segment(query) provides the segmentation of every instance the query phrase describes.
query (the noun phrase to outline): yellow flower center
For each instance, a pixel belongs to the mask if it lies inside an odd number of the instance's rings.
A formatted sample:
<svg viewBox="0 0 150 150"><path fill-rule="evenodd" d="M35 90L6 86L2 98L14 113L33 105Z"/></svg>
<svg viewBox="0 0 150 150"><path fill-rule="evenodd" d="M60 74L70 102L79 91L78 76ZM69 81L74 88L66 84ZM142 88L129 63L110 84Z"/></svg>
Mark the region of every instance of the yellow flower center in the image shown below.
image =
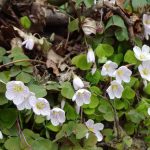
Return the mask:
<svg viewBox="0 0 150 150"><path fill-rule="evenodd" d="M114 91L118 90L118 86L116 85L112 85L112 90Z"/></svg>
<svg viewBox="0 0 150 150"><path fill-rule="evenodd" d="M142 70L142 71L144 75L148 75L149 74L149 70L145 68L145 69Z"/></svg>
<svg viewBox="0 0 150 150"><path fill-rule="evenodd" d="M109 71L107 70L111 67L110 66L109 64L105 64L105 67L107 71Z"/></svg>
<svg viewBox="0 0 150 150"><path fill-rule="evenodd" d="M122 76L123 75L123 71L122 70L118 70L117 72L119 76Z"/></svg>
<svg viewBox="0 0 150 150"><path fill-rule="evenodd" d="M54 111L53 110L53 114L56 115L60 112Z"/></svg>
<svg viewBox="0 0 150 150"><path fill-rule="evenodd" d="M23 87L19 85L15 85L13 89L15 93L16 92L23 92Z"/></svg>
<svg viewBox="0 0 150 150"><path fill-rule="evenodd" d="M89 128L88 127L89 131L94 132L94 128Z"/></svg>
<svg viewBox="0 0 150 150"><path fill-rule="evenodd" d="M150 20L145 20L145 24L150 25Z"/></svg>
<svg viewBox="0 0 150 150"><path fill-rule="evenodd" d="M36 105L37 108L41 110L42 109L46 106L45 105L43 102L37 102Z"/></svg>
<svg viewBox="0 0 150 150"><path fill-rule="evenodd" d="M145 57L145 55L141 54L140 57L140 59L144 59Z"/></svg>

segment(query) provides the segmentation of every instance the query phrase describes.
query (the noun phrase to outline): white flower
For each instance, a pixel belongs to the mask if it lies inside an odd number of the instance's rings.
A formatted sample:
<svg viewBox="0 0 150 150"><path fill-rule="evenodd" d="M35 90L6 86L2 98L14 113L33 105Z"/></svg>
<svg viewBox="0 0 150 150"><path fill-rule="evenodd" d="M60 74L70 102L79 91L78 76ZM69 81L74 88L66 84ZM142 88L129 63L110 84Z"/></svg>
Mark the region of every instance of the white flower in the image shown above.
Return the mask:
<svg viewBox="0 0 150 150"><path fill-rule="evenodd" d="M146 45L143 45L142 47L142 51L140 47L136 46L134 46L133 51L134 49L134 54L137 59L141 61L145 61L150 60L150 47Z"/></svg>
<svg viewBox="0 0 150 150"><path fill-rule="evenodd" d="M114 76L115 76L117 81L120 83L123 81L127 83L130 82L130 78L132 73L131 69L130 71L126 66L122 66L120 67L114 72Z"/></svg>
<svg viewBox="0 0 150 150"><path fill-rule="evenodd" d="M109 3L114 5L116 2L116 0L104 0L104 2L109 2Z"/></svg>
<svg viewBox="0 0 150 150"><path fill-rule="evenodd" d="M94 124L94 121L90 119L85 123L89 131L94 133L97 138L97 141L102 141L103 137L101 133L100 132L102 129L103 131L104 125L102 123L98 123ZM88 138L89 133L87 133L86 138Z"/></svg>
<svg viewBox="0 0 150 150"><path fill-rule="evenodd" d="M27 39L22 42L22 45L25 45L25 48L31 50L33 49L35 42L33 37L32 36L28 36Z"/></svg>
<svg viewBox="0 0 150 150"><path fill-rule="evenodd" d="M149 40L150 30L150 15L145 14L144 13L143 18L144 32L146 40Z"/></svg>
<svg viewBox="0 0 150 150"><path fill-rule="evenodd" d="M93 48L89 48L87 55L87 62L90 63L94 63L95 61L95 55L93 50L91 49Z"/></svg>
<svg viewBox="0 0 150 150"><path fill-rule="evenodd" d="M61 109L63 109L66 103L65 99L64 101L63 99L61 102Z"/></svg>
<svg viewBox="0 0 150 150"><path fill-rule="evenodd" d="M139 65L138 69L142 78L147 80L150 81L150 61L143 61L141 65Z"/></svg>
<svg viewBox="0 0 150 150"><path fill-rule="evenodd" d="M106 62L103 66L101 72L102 77L103 76L108 76L106 75L113 77L113 74L118 66L116 63L109 60L109 61Z"/></svg>
<svg viewBox="0 0 150 150"><path fill-rule="evenodd" d="M0 139L3 139L3 135L1 131L0 132Z"/></svg>
<svg viewBox="0 0 150 150"><path fill-rule="evenodd" d="M35 94L31 92L30 93L27 97L24 97L24 100L21 104L17 105L16 105L18 110L21 110L19 111L26 109L31 109L31 104L30 106L29 100L31 96L35 96Z"/></svg>
<svg viewBox="0 0 150 150"><path fill-rule="evenodd" d="M109 95L110 99L114 99L116 97L117 98L121 98L123 90L124 90L123 86L117 81L115 80L111 82L111 84L106 91L107 91L108 95Z"/></svg>
<svg viewBox="0 0 150 150"><path fill-rule="evenodd" d="M6 86L6 92L5 94L6 98L12 101L14 101L12 102L16 105L22 104L21 103L25 100L23 99L29 96L30 92L28 88L28 87L25 86L23 82L19 81L11 81L7 83Z"/></svg>
<svg viewBox="0 0 150 150"><path fill-rule="evenodd" d="M64 123L66 119L64 110L63 110L59 108L53 108L50 112L50 116L47 116L48 121L50 119L52 124L55 126L59 126L57 125Z"/></svg>
<svg viewBox="0 0 150 150"><path fill-rule="evenodd" d="M50 113L50 106L48 101L44 98L36 98L35 96L31 96L29 99L29 102L33 110L33 112L37 115L48 116Z"/></svg>
<svg viewBox="0 0 150 150"><path fill-rule="evenodd" d="M148 108L148 115L150 115L150 108Z"/></svg>
<svg viewBox="0 0 150 150"><path fill-rule="evenodd" d="M73 84L74 89L76 90L80 89L84 87L84 83L83 82L78 76L74 75Z"/></svg>
<svg viewBox="0 0 150 150"><path fill-rule="evenodd" d="M77 91L76 92L73 97L72 100L73 101L75 101L78 106L82 106L84 104L89 104L91 100L91 92L87 91L89 90L84 89L80 89Z"/></svg>

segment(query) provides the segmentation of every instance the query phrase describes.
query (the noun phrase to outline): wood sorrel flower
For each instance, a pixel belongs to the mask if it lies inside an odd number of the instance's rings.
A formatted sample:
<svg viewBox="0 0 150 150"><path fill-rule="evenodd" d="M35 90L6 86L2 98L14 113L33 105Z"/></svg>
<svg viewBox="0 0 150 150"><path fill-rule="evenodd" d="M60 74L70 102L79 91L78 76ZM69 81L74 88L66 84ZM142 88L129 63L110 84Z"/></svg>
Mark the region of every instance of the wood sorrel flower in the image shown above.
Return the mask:
<svg viewBox="0 0 150 150"><path fill-rule="evenodd" d="M33 110L33 112L37 115L48 116L50 113L50 106L48 101L44 98L36 98L35 96L31 96L29 99L29 102Z"/></svg>
<svg viewBox="0 0 150 150"><path fill-rule="evenodd" d="M95 56L94 52L92 48L90 48L88 49L87 58L87 62L90 63L94 63L95 61Z"/></svg>
<svg viewBox="0 0 150 150"><path fill-rule="evenodd" d="M87 91L89 90L84 89L80 89L77 91L76 92L73 97L72 100L73 101L75 101L78 106L82 106L84 104L89 104L91 100L91 92Z"/></svg>
<svg viewBox="0 0 150 150"><path fill-rule="evenodd" d="M100 132L102 129L103 131L104 125L101 123L95 123L94 125L94 121L91 119L90 119L86 122L85 123L85 124L90 132L93 132L97 138L97 141L102 141L103 137L101 133ZM89 135L89 131L86 135L86 137L87 139Z"/></svg>
<svg viewBox="0 0 150 150"><path fill-rule="evenodd" d="M109 86L107 90L106 90L111 100L112 99L117 98L121 98L123 90L124 90L123 86L117 81L115 80L113 81L112 81L110 86Z"/></svg>
<svg viewBox="0 0 150 150"><path fill-rule="evenodd" d="M75 90L76 90L80 89L84 87L84 84L82 80L76 75L74 75L73 82L73 86Z"/></svg>
<svg viewBox="0 0 150 150"><path fill-rule="evenodd" d="M19 104L23 103L24 99L28 97L30 93L29 89L27 89L29 88L25 86L23 82L19 81L11 81L7 83L6 86L6 91L5 95L7 99L13 101L13 102L15 105L19 105Z"/></svg>
<svg viewBox="0 0 150 150"><path fill-rule="evenodd" d="M139 60L141 61L145 61L150 60L150 47L146 45L144 45L143 44L142 49L140 47L136 46L135 45L133 49L135 57Z"/></svg>
<svg viewBox="0 0 150 150"><path fill-rule="evenodd" d="M150 81L150 61L143 61L141 65L139 65L138 69L142 78L147 80Z"/></svg>
<svg viewBox="0 0 150 150"><path fill-rule="evenodd" d="M116 69L118 66L116 63L109 60L109 61L106 62L103 66L101 72L102 77L103 76L108 76L106 75L113 77L114 75L114 73Z"/></svg>
<svg viewBox="0 0 150 150"><path fill-rule="evenodd" d="M115 76L117 81L120 83L123 81L127 83L130 82L130 78L132 73L131 69L130 71L126 66L122 66L120 67L114 72L114 76Z"/></svg>
<svg viewBox="0 0 150 150"><path fill-rule="evenodd" d="M25 99L24 100L21 104L17 105L17 109L21 111L22 110L27 109L31 109L31 104L30 106L29 100L31 96L35 96L35 94L31 92L30 92L28 96L23 98Z"/></svg>
<svg viewBox="0 0 150 150"><path fill-rule="evenodd" d="M150 30L150 15L146 14L145 15L144 13L143 18L144 32L146 40L149 40Z"/></svg>
<svg viewBox="0 0 150 150"><path fill-rule="evenodd" d="M51 122L54 126L58 126L59 124L63 124L64 123L66 119L64 110L59 108L54 108L50 111L50 115L48 116L47 117L48 120L51 120Z"/></svg>

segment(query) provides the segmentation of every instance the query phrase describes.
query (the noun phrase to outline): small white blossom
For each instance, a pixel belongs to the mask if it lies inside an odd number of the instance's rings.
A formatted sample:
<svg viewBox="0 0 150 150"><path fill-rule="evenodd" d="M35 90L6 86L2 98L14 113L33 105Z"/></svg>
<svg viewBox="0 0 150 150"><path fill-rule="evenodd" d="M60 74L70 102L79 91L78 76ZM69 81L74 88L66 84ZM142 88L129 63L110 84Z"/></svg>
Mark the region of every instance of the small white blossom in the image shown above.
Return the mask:
<svg viewBox="0 0 150 150"><path fill-rule="evenodd" d="M136 46L134 46L133 51L134 49L134 54L137 59L141 61L145 61L150 60L150 47L146 45L143 45L142 47L142 51L140 47Z"/></svg>
<svg viewBox="0 0 150 150"><path fill-rule="evenodd" d="M116 2L116 0L104 0L104 2L109 2L109 3L114 5Z"/></svg>
<svg viewBox="0 0 150 150"><path fill-rule="evenodd" d="M150 115L150 108L148 108L148 115Z"/></svg>
<svg viewBox="0 0 150 150"><path fill-rule="evenodd" d="M31 96L35 96L35 94L31 92L30 93L27 97L24 97L24 100L21 104L17 105L16 105L18 110L21 110L19 111L26 109L31 109L31 104L30 106L29 100Z"/></svg>
<svg viewBox="0 0 150 150"><path fill-rule="evenodd" d="M33 110L33 112L37 115L48 116L50 113L50 106L48 101L44 98L36 98L35 96L31 96L29 99L29 102Z"/></svg>
<svg viewBox="0 0 150 150"><path fill-rule="evenodd" d="M50 122L55 126L57 126L64 123L66 119L64 110L63 110L59 108L53 108L50 112L50 116L47 116L47 119L52 121Z"/></svg>
<svg viewBox="0 0 150 150"><path fill-rule="evenodd" d="M0 139L3 139L3 135L1 131L0 132Z"/></svg>
<svg viewBox="0 0 150 150"><path fill-rule="evenodd" d="M109 60L109 61L106 62L103 66L101 72L102 77L103 76L107 76L107 75L112 77L115 75L113 75L115 71L118 66L116 63Z"/></svg>
<svg viewBox="0 0 150 150"><path fill-rule="evenodd" d="M138 69L142 78L147 80L150 81L150 61L143 61L141 65L139 65Z"/></svg>
<svg viewBox="0 0 150 150"><path fill-rule="evenodd" d="M150 15L146 14L145 15L144 13L143 18L144 32L146 40L149 40L150 32Z"/></svg>
<svg viewBox="0 0 150 150"><path fill-rule="evenodd" d="M19 105L19 104L23 103L24 99L28 97L30 93L29 89L27 89L29 88L25 86L23 82L19 81L11 81L7 83L6 86L6 91L5 95L7 99L13 101L13 102L15 105Z"/></svg>
<svg viewBox="0 0 150 150"><path fill-rule="evenodd" d="M101 123L95 123L94 125L94 121L90 119L85 123L89 131L94 133L97 138L97 141L102 141L103 137L101 133L100 132L102 129L103 131L104 125ZM87 139L88 137L89 133L87 133L86 136Z"/></svg>
<svg viewBox="0 0 150 150"><path fill-rule="evenodd" d="M25 45L25 48L31 50L33 49L34 45L35 44L33 39L31 38L27 39L22 42L22 45Z"/></svg>
<svg viewBox="0 0 150 150"><path fill-rule="evenodd" d="M110 86L109 86L107 90L106 90L111 100L112 99L117 98L121 98L122 97L122 93L124 89L123 87L118 81L114 80L115 81L112 81Z"/></svg>
<svg viewBox="0 0 150 150"><path fill-rule="evenodd" d="M76 90L80 89L84 87L84 83L83 82L78 76L74 75L73 82L73 86L75 90Z"/></svg>
<svg viewBox="0 0 150 150"><path fill-rule="evenodd" d="M72 100L73 101L75 101L78 106L82 106L84 104L89 104L91 100L91 92L87 91L89 90L84 89L80 89L77 91L76 92L73 97Z"/></svg>
<svg viewBox="0 0 150 150"><path fill-rule="evenodd" d="M115 76L117 81L120 83L123 81L127 83L131 82L130 81L130 79L132 72L133 71L129 70L126 66L122 66L120 67L114 72L114 76Z"/></svg>
<svg viewBox="0 0 150 150"><path fill-rule="evenodd" d="M93 50L91 49L93 48L89 48L87 55L87 62L90 63L94 63L95 61L95 55Z"/></svg>

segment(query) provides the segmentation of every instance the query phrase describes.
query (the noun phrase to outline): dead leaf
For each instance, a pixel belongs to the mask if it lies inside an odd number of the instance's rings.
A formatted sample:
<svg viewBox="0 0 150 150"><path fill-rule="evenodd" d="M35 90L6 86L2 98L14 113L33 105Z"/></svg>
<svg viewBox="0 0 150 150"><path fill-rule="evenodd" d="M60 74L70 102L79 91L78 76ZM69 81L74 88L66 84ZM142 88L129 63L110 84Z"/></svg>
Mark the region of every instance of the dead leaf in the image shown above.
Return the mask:
<svg viewBox="0 0 150 150"><path fill-rule="evenodd" d="M96 34L96 21L91 18L86 18L84 21L83 26L82 24L82 28L86 36L87 35Z"/></svg>

